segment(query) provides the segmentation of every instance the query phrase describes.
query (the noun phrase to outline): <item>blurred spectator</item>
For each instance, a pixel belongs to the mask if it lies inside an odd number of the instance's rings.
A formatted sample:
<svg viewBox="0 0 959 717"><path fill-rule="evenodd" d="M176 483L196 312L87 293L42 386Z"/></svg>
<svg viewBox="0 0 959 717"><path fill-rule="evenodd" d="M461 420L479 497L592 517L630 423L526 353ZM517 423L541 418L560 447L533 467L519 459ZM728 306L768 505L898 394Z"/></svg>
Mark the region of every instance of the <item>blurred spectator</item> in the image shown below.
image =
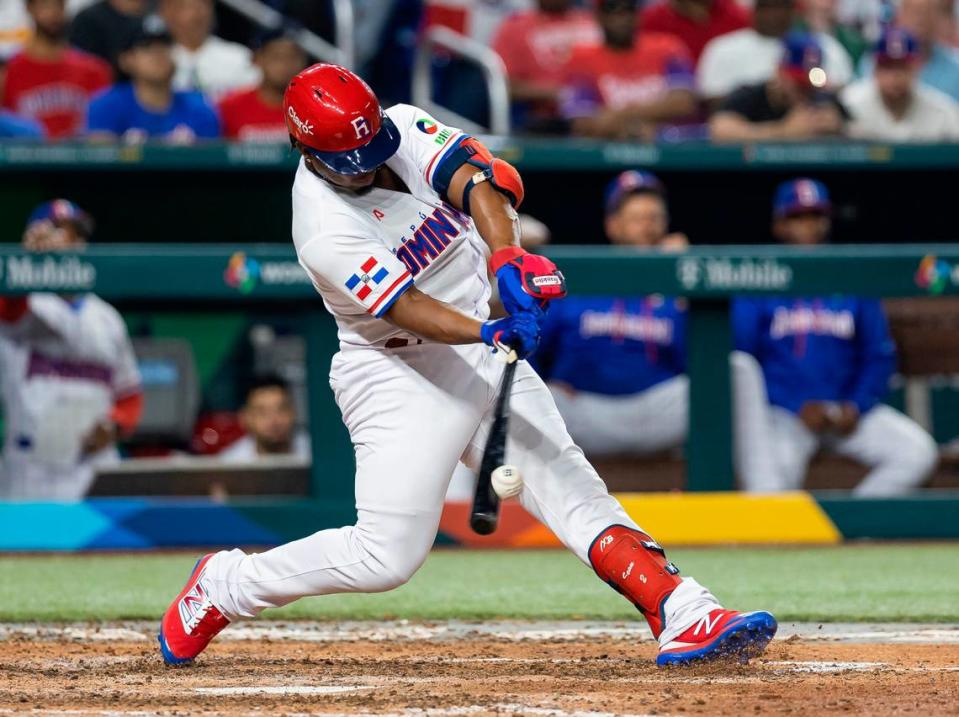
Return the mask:
<svg viewBox="0 0 959 717"><path fill-rule="evenodd" d="M24 118L5 110L0 110L0 139L18 138L29 139L43 139L45 136L43 128L41 124L35 120Z"/></svg>
<svg viewBox="0 0 959 717"><path fill-rule="evenodd" d="M694 81L691 59L683 43L673 36L656 33L637 33L637 0L597 0L597 15L604 37L603 44L580 45L573 50L566 72L567 82L563 100L563 114L572 120L572 129L575 134L616 139L638 138L651 141L663 124L685 120L693 117L698 107L693 92Z"/></svg>
<svg viewBox="0 0 959 717"><path fill-rule="evenodd" d="M841 44L851 58L853 68L857 66L869 45L863 34L853 27L842 24L837 17L837 8L838 0L804 0L802 6L802 18L794 25L795 29L832 36Z"/></svg>
<svg viewBox="0 0 959 717"><path fill-rule="evenodd" d="M119 56L128 43L131 36L138 30L149 7L149 0L101 0L81 12L73 20L70 31L70 41L73 46L98 56L111 64L116 74L120 75Z"/></svg>
<svg viewBox="0 0 959 717"><path fill-rule="evenodd" d="M881 403L895 367L895 349L879 299L833 295L821 297L775 297L737 298L732 307L737 349L754 357L753 368L769 402L751 416L738 415L736 429L746 432L745 443L771 453L768 469L760 472L740 471L744 488L751 491L795 490L801 488L810 458L822 447L863 463L872 469L854 491L859 496L886 496L903 494L923 482L937 464L938 450L932 438L913 420ZM781 243L809 247L827 241L831 228L829 196L824 185L811 179L799 179L780 185L775 197L773 233Z"/></svg>
<svg viewBox="0 0 959 717"><path fill-rule="evenodd" d="M660 32L674 35L684 42L695 62L697 63L707 43L716 37L738 30L750 27L751 23L750 13L735 0L660 0L649 4L642 11L640 25L644 32Z"/></svg>
<svg viewBox="0 0 959 717"><path fill-rule="evenodd" d="M159 17L147 17L140 29L129 40L128 47L119 57L122 69L132 80L128 83L120 83L95 98L89 108L88 130L90 138L96 140L119 140L136 143L152 138L159 138L174 144L189 144L198 139L217 138L220 132L217 115L200 93L192 92L176 92L172 87L174 68L172 56L172 39Z"/></svg>
<svg viewBox="0 0 959 717"><path fill-rule="evenodd" d="M64 0L27 0L26 6L35 26L34 33L21 52L8 62L3 91L2 106L23 117L37 120L42 124L48 137L56 139L74 136L82 130L88 104L93 93L110 84L112 77L110 67L99 58L70 48L67 43L67 21Z"/></svg>
<svg viewBox="0 0 959 717"><path fill-rule="evenodd" d="M815 36L803 33L791 33L785 38L784 49L778 70L772 78L765 83L740 87L725 99L710 120L710 136L715 142L775 141L780 140L810 140L818 137L838 135L844 132L848 113L834 95L826 89L829 85L828 73L822 67L823 56Z"/></svg>
<svg viewBox="0 0 959 717"><path fill-rule="evenodd" d="M240 418L247 435L227 447L219 456L225 463L250 463L259 458L280 455L287 455L306 460L310 459L311 451L309 437L304 430L296 430L296 417L289 385L279 376L264 376L255 380L248 390Z"/></svg>
<svg viewBox="0 0 959 717"><path fill-rule="evenodd" d="M688 378L685 374L686 303L683 299L656 295L646 296L568 297L552 306L544 322L542 342L531 362L548 384L574 442L590 455L645 454L681 446L688 431ZM614 180L606 191L606 233L612 244L651 250L684 250L689 242L683 234L668 234L668 212L661 182L649 172L626 171Z"/></svg>
<svg viewBox="0 0 959 717"><path fill-rule="evenodd" d="M959 52L940 41L943 27L949 25L951 14L951 8L947 8L943 0L901 0L897 16L897 24L911 33L918 41L923 62L919 77L921 82L946 94L959 102ZM874 58L866 56L860 66L860 74L864 77L871 76L874 65Z"/></svg>
<svg viewBox="0 0 959 717"><path fill-rule="evenodd" d="M124 321L114 308L91 293L68 295L36 293L21 297L0 297L0 393L5 421L5 438L0 479L0 499L76 500L84 496L93 480L94 466L119 460L114 444L117 436L133 432L142 414L142 393L136 360ZM22 243L26 250L39 252L82 251L92 231L92 219L72 203L61 199L43 204L30 215Z"/></svg>
<svg viewBox="0 0 959 717"><path fill-rule="evenodd" d="M7 0L0 3L0 63L4 62L18 52L31 35L31 27L30 18L26 11L24 0Z"/></svg>
<svg viewBox="0 0 959 717"><path fill-rule="evenodd" d="M265 33L257 40L254 61L261 71L263 78L259 86L227 96L218 106L223 129L223 136L231 140L269 142L287 142L289 136L283 111L283 98L285 90L291 79L306 66L308 59L305 53L293 39L281 30Z"/></svg>
<svg viewBox="0 0 959 717"><path fill-rule="evenodd" d="M795 0L757 0L753 16L753 27L726 34L711 41L704 50L697 69L697 84L700 94L707 99L713 100L724 97L739 87L764 82L774 75L782 54L782 41L795 20ZM822 49L823 65L834 87L840 87L848 83L853 75L850 57L836 39L818 32L816 36Z"/></svg>
<svg viewBox="0 0 959 717"><path fill-rule="evenodd" d="M172 86L177 90L196 90L215 100L231 90L253 86L260 81L260 71L253 65L251 52L247 47L221 39L213 34L214 12L213 0L160 0L160 12L166 22L175 43L173 54L176 70Z"/></svg>
<svg viewBox="0 0 959 717"><path fill-rule="evenodd" d="M537 124L556 116L559 96L563 82L566 64L575 45L599 42L601 35L592 13L573 7L572 0L538 0L537 9L512 15L501 24L492 41L492 46L504 61L509 79L511 96L514 102L527 104L530 113L526 124Z"/></svg>
<svg viewBox="0 0 959 717"><path fill-rule="evenodd" d="M935 142L959 140L959 104L947 95L918 83L921 59L918 43L912 35L903 29L891 28L884 32L877 46L873 75L849 86L842 92L842 100L852 116L850 135L859 138L903 142L916 141Z"/></svg>

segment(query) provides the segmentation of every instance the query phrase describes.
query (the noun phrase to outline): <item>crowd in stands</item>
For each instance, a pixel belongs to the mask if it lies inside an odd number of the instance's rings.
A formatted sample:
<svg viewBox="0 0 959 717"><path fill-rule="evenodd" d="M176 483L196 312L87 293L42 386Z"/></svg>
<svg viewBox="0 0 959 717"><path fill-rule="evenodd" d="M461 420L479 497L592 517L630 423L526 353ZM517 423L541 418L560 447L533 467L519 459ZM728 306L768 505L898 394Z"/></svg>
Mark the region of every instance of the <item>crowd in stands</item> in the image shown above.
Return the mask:
<svg viewBox="0 0 959 717"><path fill-rule="evenodd" d="M512 97L515 131L579 135L615 140L668 141L709 138L715 141L806 140L829 136L901 141L956 141L959 137L959 37L954 0L491 0L479 4L456 0L387 0L357 9L356 39L359 68L385 98L408 101L412 51L423 30L442 24L492 47L502 57ZM293 74L312 60L293 39L297 20L322 34L329 19L329 2L268 1L291 18L286 30L250 34L243 43L221 37L216 0L6 0L0 9L0 136L142 140L150 138L179 143L218 137L248 141L283 141L282 89ZM439 96L467 117L485 113L485 91L475 72L448 57L452 78L438 85Z"/></svg>

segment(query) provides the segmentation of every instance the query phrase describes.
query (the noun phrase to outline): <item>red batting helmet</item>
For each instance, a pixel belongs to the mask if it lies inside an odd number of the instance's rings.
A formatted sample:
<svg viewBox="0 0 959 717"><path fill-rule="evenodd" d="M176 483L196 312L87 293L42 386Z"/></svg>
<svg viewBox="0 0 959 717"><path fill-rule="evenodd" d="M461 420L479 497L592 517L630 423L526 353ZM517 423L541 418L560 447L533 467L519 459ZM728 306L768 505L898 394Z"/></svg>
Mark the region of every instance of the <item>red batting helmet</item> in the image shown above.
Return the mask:
<svg viewBox="0 0 959 717"><path fill-rule="evenodd" d="M294 77L285 92L284 109L287 126L292 137L306 147L309 153L334 172L346 175L362 174L373 170L385 163L396 151L400 143L400 135L394 123L383 112L377 98L369 86L355 74L338 65L320 63L307 68Z"/></svg>

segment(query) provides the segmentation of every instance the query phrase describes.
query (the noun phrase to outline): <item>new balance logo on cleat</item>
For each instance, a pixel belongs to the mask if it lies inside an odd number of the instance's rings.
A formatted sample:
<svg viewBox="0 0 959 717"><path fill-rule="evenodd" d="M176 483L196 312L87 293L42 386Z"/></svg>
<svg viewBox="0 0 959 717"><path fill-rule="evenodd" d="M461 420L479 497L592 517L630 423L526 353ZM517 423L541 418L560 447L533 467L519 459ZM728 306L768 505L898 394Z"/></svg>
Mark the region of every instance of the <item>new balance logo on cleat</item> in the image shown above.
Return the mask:
<svg viewBox="0 0 959 717"><path fill-rule="evenodd" d="M190 635L205 615L208 609L212 607L207 598L206 592L202 584L203 575L201 574L192 589L179 601L179 612L184 629Z"/></svg>
<svg viewBox="0 0 959 717"><path fill-rule="evenodd" d="M771 614L763 611L744 613L718 608L704 615L678 636L661 646L657 661L659 666L684 665L730 658L743 663L763 652L776 633L778 623Z"/></svg>
<svg viewBox="0 0 959 717"><path fill-rule="evenodd" d="M194 568L185 586L170 605L162 618L158 638L163 659L166 664L173 666L188 664L205 649L211 640L228 625L229 621L212 602L206 587L202 582L207 564L214 555L210 554L200 559Z"/></svg>

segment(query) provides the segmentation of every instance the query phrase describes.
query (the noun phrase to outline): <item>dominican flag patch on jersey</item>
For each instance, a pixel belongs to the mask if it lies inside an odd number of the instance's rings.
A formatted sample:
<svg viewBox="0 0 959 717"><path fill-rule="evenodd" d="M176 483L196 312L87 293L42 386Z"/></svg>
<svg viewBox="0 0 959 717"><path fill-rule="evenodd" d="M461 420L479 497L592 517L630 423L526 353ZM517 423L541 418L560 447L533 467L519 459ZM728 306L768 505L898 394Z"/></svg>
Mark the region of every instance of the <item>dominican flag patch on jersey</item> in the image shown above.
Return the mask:
<svg viewBox="0 0 959 717"><path fill-rule="evenodd" d="M385 267L381 266L375 258L371 257L360 266L360 273L351 275L345 283L346 287L361 301L366 299L376 286L380 284L390 273Z"/></svg>

